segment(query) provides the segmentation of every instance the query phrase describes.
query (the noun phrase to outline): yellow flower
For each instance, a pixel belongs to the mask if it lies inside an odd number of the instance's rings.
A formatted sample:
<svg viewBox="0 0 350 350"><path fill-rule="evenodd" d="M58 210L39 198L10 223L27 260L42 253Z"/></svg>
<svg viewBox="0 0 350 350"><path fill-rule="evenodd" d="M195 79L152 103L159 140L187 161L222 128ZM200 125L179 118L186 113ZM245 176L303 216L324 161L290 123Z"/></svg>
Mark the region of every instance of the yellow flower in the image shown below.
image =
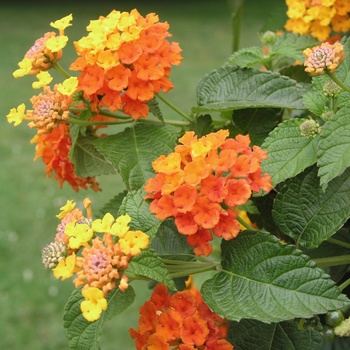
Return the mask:
<svg viewBox="0 0 350 350"><path fill-rule="evenodd" d="M121 250L124 254L129 255L129 254L133 256L139 255L141 253L141 249L144 249L148 247L149 243L149 236L143 232L138 230L139 231L128 231L119 241L120 246Z"/></svg>
<svg viewBox="0 0 350 350"><path fill-rule="evenodd" d="M129 224L131 220L131 217L127 214L126 214L118 217L113 225L112 225L111 230L112 232L110 233L119 237L123 237L129 230Z"/></svg>
<svg viewBox="0 0 350 350"><path fill-rule="evenodd" d="M9 123L14 123L14 126L16 126L20 125L23 120L25 116L25 108L26 108L24 103L21 103L17 108L13 108L11 109L9 114L6 116Z"/></svg>
<svg viewBox="0 0 350 350"><path fill-rule="evenodd" d="M70 255L64 259L60 260L60 261L56 267L52 270L56 279L62 278L62 281L72 276L73 276L75 269L75 259L76 257L74 253Z"/></svg>
<svg viewBox="0 0 350 350"><path fill-rule="evenodd" d="M43 71L39 73L36 76L38 80L39 81L33 82L32 86L33 88L34 89L39 89L39 88L47 86L53 79L53 77L47 71Z"/></svg>
<svg viewBox="0 0 350 350"><path fill-rule="evenodd" d="M58 84L57 89L60 93L67 96L71 96L76 90L78 86L78 79L75 77L71 77L63 81L63 83Z"/></svg>
<svg viewBox="0 0 350 350"><path fill-rule="evenodd" d="M18 64L19 67L21 67L14 72L13 71L13 76L16 78L22 77L26 75L28 75L32 68L32 62L30 58L24 57Z"/></svg>
<svg viewBox="0 0 350 350"><path fill-rule="evenodd" d="M65 47L68 41L68 37L66 36L52 36L46 41L45 45L47 49L54 53L54 52L58 52Z"/></svg>
<svg viewBox="0 0 350 350"><path fill-rule="evenodd" d="M89 226L88 224L82 223L78 223L75 221L71 221L73 222L70 222L66 225L64 233L69 237L69 247L73 249L77 249L82 246L86 246L88 241L93 237L93 231Z"/></svg>
<svg viewBox="0 0 350 350"><path fill-rule="evenodd" d="M73 20L73 17L71 13L70 15L66 16L59 20L54 21L56 22L52 22L51 21L50 26L59 30L60 31L60 35L63 35L64 30L69 26L73 26L72 25L70 22Z"/></svg>
<svg viewBox="0 0 350 350"><path fill-rule="evenodd" d="M100 317L103 310L104 312L107 308L107 301L104 297L104 293L99 289L94 287L90 287L82 290L82 294L85 299L81 304L80 308L85 319L91 322L98 320Z"/></svg>
<svg viewBox="0 0 350 350"><path fill-rule="evenodd" d="M115 220L112 214L108 213L106 213L102 219L97 219L92 222L91 226L94 232L108 232L108 234L111 230L111 227Z"/></svg>
<svg viewBox="0 0 350 350"><path fill-rule="evenodd" d="M61 212L61 213L57 215L55 216L59 219L61 219L63 218L75 208L76 204L75 202L71 200L67 200L66 204L60 208Z"/></svg>

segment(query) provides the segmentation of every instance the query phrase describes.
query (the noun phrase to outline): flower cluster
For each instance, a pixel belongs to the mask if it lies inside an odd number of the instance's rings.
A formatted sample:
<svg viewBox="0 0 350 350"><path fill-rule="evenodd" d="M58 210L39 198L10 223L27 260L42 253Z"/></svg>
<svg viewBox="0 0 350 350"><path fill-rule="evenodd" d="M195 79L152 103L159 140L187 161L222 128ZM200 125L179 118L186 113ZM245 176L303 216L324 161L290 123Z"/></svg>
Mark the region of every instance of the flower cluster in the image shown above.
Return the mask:
<svg viewBox="0 0 350 350"><path fill-rule="evenodd" d="M318 46L312 48L308 48L303 51L303 54L306 59L304 63L306 73L307 72L314 76L318 75L323 74L327 72L333 73L344 58L344 49L342 44L338 42L331 44L325 42Z"/></svg>
<svg viewBox="0 0 350 350"><path fill-rule="evenodd" d="M348 1L338 0L285 0L288 7L287 13L288 19L285 25L285 29L294 33L305 34L309 34L322 41L327 39L334 33L344 33L350 30L350 20L349 16L350 10L350 4Z"/></svg>
<svg viewBox="0 0 350 350"><path fill-rule="evenodd" d="M149 110L148 102L160 91L166 92L174 87L168 78L172 65L179 65L182 59L180 54L181 50L178 44L174 42L170 43L166 38L170 36L168 22L159 22L158 16L152 13L144 17L135 9L129 13L114 10L105 17L100 16L98 20L92 20L87 28L89 34L74 43L76 51L79 56L69 69L81 72L78 78L78 89L84 92L85 98L90 100L93 107L96 111L102 107L107 107L112 111L122 109L124 113L136 119L147 117Z"/></svg>
<svg viewBox="0 0 350 350"><path fill-rule="evenodd" d="M218 237L228 240L236 237L240 230L240 226L235 208L246 203L253 193L262 190L268 192L272 188L270 175L262 173L261 161L266 158L266 153L258 145L251 148L249 135L238 135L235 139L227 138L229 134L228 130L223 129L199 138L191 131L186 132L179 140L180 144L175 147L175 151L166 156L162 155L152 163L156 176L148 180L145 186L147 194L145 199L152 199L150 209L160 221L173 216L178 231L186 236L188 243L195 248L196 255L209 255L213 248L209 242L212 238L211 231Z"/></svg>
<svg viewBox="0 0 350 350"><path fill-rule="evenodd" d="M131 231L129 225L131 219L129 215L122 215L116 219L109 213L105 214L103 218L93 220L90 199L83 200L88 215L84 216L81 210L75 207L76 203L72 201L67 201L66 205L61 208L61 213L57 216L61 221L57 228L55 240L42 249L42 258L44 265L52 270L55 278L64 280L75 275L74 283L76 287L83 286L82 293L85 299L81 304L81 310L85 318L89 321L94 321L100 318L101 312L107 308L106 295L113 289L117 287L124 292L128 287L128 279L125 272L131 259L135 256L140 254L142 249L148 248L150 237L141 231Z"/></svg>
<svg viewBox="0 0 350 350"><path fill-rule="evenodd" d="M210 310L208 306L204 303L199 292L194 288L169 294L166 286L159 284L155 286L151 297L140 309L140 315L138 330L132 329L129 330L131 337L136 340L136 349L179 350L192 350L196 349L215 350L233 350L233 345L226 340L228 329L228 322Z"/></svg>

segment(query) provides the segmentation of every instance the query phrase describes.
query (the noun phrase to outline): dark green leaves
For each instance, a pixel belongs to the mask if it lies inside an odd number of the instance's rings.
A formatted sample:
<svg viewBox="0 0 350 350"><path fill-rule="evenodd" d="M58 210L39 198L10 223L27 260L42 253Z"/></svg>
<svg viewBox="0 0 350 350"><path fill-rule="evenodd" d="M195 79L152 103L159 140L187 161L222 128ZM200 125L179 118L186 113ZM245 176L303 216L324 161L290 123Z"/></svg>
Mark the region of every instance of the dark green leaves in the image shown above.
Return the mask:
<svg viewBox="0 0 350 350"><path fill-rule="evenodd" d="M104 323L108 320L125 310L133 303L135 296L134 291L130 285L124 293L118 287L111 291L110 291L107 297L108 305L107 310L103 312L99 320L92 322L87 321L83 316L80 309L80 304L84 299L81 293L81 288L75 289L65 307L64 318L64 326L67 332L67 337L69 340L70 349L83 350L96 350L100 349L99 344L99 339Z"/></svg>
<svg viewBox="0 0 350 350"><path fill-rule="evenodd" d="M348 306L350 302L345 295L342 295L332 280L307 257L290 245L282 244L273 236L263 232L245 231L232 241L222 241L222 271L218 273L211 279L204 282L201 290L204 300L212 310L229 319L238 321L244 318L258 320L266 323L284 321L298 317L307 318L317 314L325 313L330 310Z"/></svg>
<svg viewBox="0 0 350 350"><path fill-rule="evenodd" d="M301 174L286 183L280 190L275 200L273 211L273 216L277 225L283 233L291 237L299 244L310 249L316 247L323 241L331 237L334 233L338 231L350 216L350 167L340 176L330 182L325 192L320 187L316 167L312 167L307 169Z"/></svg>
<svg viewBox="0 0 350 350"><path fill-rule="evenodd" d="M298 320L293 320L268 324L253 320L242 320L239 322L232 322L230 328L229 339L234 345L236 350L291 350L299 350L303 349L312 350L319 350L321 346L322 340L320 332L310 326L302 330L298 329ZM256 339L260 339L257 343Z"/></svg>
<svg viewBox="0 0 350 350"><path fill-rule="evenodd" d="M242 69L238 67L226 66L213 71L202 79L197 87L197 99L198 107L193 108L196 111L221 111L245 108L287 108L304 109L302 97L305 92L303 87L293 80L270 71L263 71L250 69L246 68Z"/></svg>
<svg viewBox="0 0 350 350"><path fill-rule="evenodd" d="M162 154L167 154L172 151L177 139L177 130L173 127L155 123L149 124L140 122L133 127L127 128L121 132L95 141L94 145L99 152L115 167L120 174L128 190L136 190L142 187L145 183L147 179L154 175L152 167L152 162Z"/></svg>
<svg viewBox="0 0 350 350"><path fill-rule="evenodd" d="M307 138L301 134L300 126L306 119L290 119L278 125L269 135L262 146L263 149L268 151L268 159L262 163L263 170L271 175L273 185L275 185L302 172L305 168L315 163L317 159L316 156L318 137L314 137Z"/></svg>

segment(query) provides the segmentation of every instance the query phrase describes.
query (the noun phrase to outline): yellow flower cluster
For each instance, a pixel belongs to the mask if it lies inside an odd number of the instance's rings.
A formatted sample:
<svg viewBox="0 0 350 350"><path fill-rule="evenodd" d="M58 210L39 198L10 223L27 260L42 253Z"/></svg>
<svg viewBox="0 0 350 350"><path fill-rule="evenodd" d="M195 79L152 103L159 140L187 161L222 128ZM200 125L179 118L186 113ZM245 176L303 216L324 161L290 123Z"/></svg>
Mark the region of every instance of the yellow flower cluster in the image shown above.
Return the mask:
<svg viewBox="0 0 350 350"><path fill-rule="evenodd" d="M288 7L287 13L288 19L285 25L285 29L294 33L302 34L309 34L321 41L328 39L333 33L344 33L350 30L350 20L349 16L350 10L350 2L342 0L285 0Z"/></svg>
<svg viewBox="0 0 350 350"><path fill-rule="evenodd" d="M62 220L57 228L57 233L54 241L44 248L42 252L44 265L52 269L55 278L64 280L75 275L74 283L76 287L83 286L82 294L85 299L81 304L81 310L84 317L91 322L100 318L102 311L107 310L107 294L117 286L122 292L128 288L128 279L124 272L127 268L130 260L135 256L140 254L142 249L148 248L149 242L149 236L141 231L131 231L129 225L131 219L128 214L122 215L115 219L112 214L108 213L101 219L92 220L91 202L88 198L83 202L87 212L87 216L83 216L82 212L74 206L77 204L73 201L67 201L66 205L61 208L61 213L56 216Z"/></svg>

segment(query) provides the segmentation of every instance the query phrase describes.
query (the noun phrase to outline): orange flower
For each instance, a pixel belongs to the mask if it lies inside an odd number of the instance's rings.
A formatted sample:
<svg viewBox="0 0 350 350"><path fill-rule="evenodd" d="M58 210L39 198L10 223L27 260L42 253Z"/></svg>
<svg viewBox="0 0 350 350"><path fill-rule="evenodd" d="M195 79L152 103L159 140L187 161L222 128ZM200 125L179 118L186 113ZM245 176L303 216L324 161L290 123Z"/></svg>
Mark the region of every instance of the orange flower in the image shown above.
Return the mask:
<svg viewBox="0 0 350 350"><path fill-rule="evenodd" d="M96 113L99 108L105 107L104 103L108 101L108 106L114 106L111 102L117 93L120 97L121 104L117 104L115 108L121 109L124 113L136 119L148 117L149 109L147 102L154 98L155 93L170 91L173 86L168 80L172 66L179 65L182 59L181 50L176 43L170 44L166 38L170 36L168 23L159 22L158 15L150 14L144 17L135 9L128 13L114 10L105 17L101 15L97 21L91 21L87 28L89 33L74 44L79 57L71 64L70 68L81 72L78 89L83 89L86 99L96 101Z"/></svg>
<svg viewBox="0 0 350 350"><path fill-rule="evenodd" d="M46 173L47 177L51 176L52 172L54 172L54 178L58 180L60 188L61 187L66 180L76 192L80 188L87 189L89 185L94 191L100 191L99 186L95 179L90 177L86 178L78 177L74 172L74 166L69 157L69 153L71 146L71 142L69 130L69 125L61 123L49 133L44 133L38 134L33 138L31 142L36 144L36 153L35 160L41 157L46 166Z"/></svg>
<svg viewBox="0 0 350 350"><path fill-rule="evenodd" d="M140 309L140 314L138 330L133 329L129 329L130 337L135 340L135 345L137 350L146 349L180 349L184 350L195 349L215 349L215 345L218 345L218 349L227 350L233 350L233 346L226 339L228 332L228 322L214 313L204 303L198 290L193 287L187 290L177 292L173 294L167 293L167 287L158 283L155 287L151 296L151 300L146 302Z"/></svg>
<svg viewBox="0 0 350 350"><path fill-rule="evenodd" d="M187 242L194 247L195 254L209 255L211 251L209 242L210 230L217 236L226 239L231 239L237 236L240 226L232 209L247 202L253 193L262 190L269 192L272 188L270 175L262 173L261 161L267 157L267 153L257 146L250 147L250 140L249 135L237 135L235 139L227 138L229 134L227 130L220 130L202 137L198 138L193 131L188 131L179 139L179 143L169 155L162 155L152 163L156 176L148 180L144 188L147 193L144 199L151 199L150 209L161 221L172 216L179 233L187 235Z"/></svg>

